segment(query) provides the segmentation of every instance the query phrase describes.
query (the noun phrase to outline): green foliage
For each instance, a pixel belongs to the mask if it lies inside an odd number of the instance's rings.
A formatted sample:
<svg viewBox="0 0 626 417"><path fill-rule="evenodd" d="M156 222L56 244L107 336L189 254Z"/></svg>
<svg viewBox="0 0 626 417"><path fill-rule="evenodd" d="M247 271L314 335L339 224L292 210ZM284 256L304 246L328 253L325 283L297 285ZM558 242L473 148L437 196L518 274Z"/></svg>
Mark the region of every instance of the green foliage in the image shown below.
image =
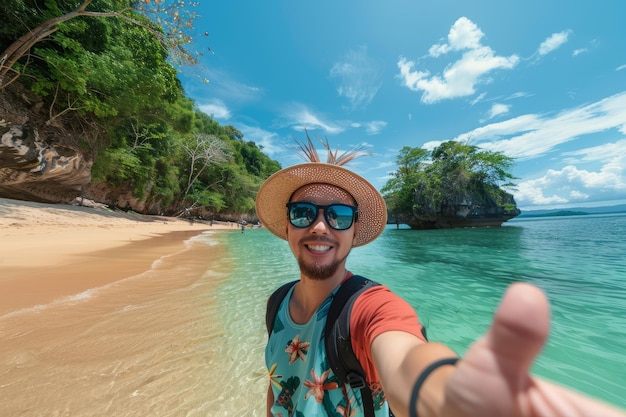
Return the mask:
<svg viewBox="0 0 626 417"><path fill-rule="evenodd" d="M211 117L199 111L195 103L185 96L175 68L170 62L173 58L163 41L171 34L181 34L180 29L164 29L138 12L128 9L123 15L132 20L116 17L79 16L57 22L46 37L37 41L28 53L14 65L21 76L18 81L42 98L44 106L42 113L52 122L77 136L85 153L93 157L92 182L105 184L121 193L131 191L135 197L160 206L167 213L189 212L188 208L202 208L204 213L225 214L254 213L254 199L262 181L280 168L279 164L266 156L254 142L244 140L244 135L233 126L222 126ZM24 34L31 32L50 19L55 19L77 9L85 0L4 0L0 6L0 15L5 19L0 26L0 50L5 50ZM177 10L187 7L184 2L176 0L133 2L126 0L92 0L87 9L92 12L118 12L127 7L165 7L165 3ZM225 157L213 159L193 159L188 147L199 137L212 137L218 141ZM184 27L192 16L174 22ZM190 38L180 37L183 43Z"/></svg>
<svg viewBox="0 0 626 417"><path fill-rule="evenodd" d="M166 61L166 53L161 44L143 28L115 19L85 19L72 20L58 25L59 29L52 37L53 42L45 42L34 51L46 63L32 68L31 75L36 77L30 88L36 93L55 101L49 104L60 112L69 106L81 115L92 114L99 118L134 115L151 111L163 102L175 102L183 93L176 76L176 70Z"/></svg>
<svg viewBox="0 0 626 417"><path fill-rule="evenodd" d="M0 2L0 14L4 23L0 25L0 50L4 50L13 40L17 39L28 30L37 26L46 20L59 14L59 10L58 5L54 2L27 0L4 0Z"/></svg>
<svg viewBox="0 0 626 417"><path fill-rule="evenodd" d="M227 204L225 200L224 195L218 192L211 191L207 189L202 190L193 190L193 192L189 194L189 200L194 202L195 205L211 209L216 212L219 212L227 208Z"/></svg>
<svg viewBox="0 0 626 417"><path fill-rule="evenodd" d="M178 179L179 171L177 167L170 164L167 158L163 157L156 160L154 168L153 178L155 182L154 187L151 191L152 199L158 200L163 206L167 207L175 201L180 192L180 189Z"/></svg>
<svg viewBox="0 0 626 417"><path fill-rule="evenodd" d="M401 149L396 161L398 169L381 190L387 203L390 213L395 216L428 215L441 213L446 206L465 205L471 200L474 205L480 202L493 201L507 212L513 212L516 208L509 195L500 189L500 185L513 186L509 181L515 178L510 174L513 164L513 159L499 152L481 151L478 147L448 140L430 152L419 148L405 147Z"/></svg>
<svg viewBox="0 0 626 417"><path fill-rule="evenodd" d="M103 180L114 186L120 186L127 182L133 181L143 171L142 162L129 148L120 148L116 149L108 149L101 153L97 162L93 167L92 174L95 179L101 181Z"/></svg>
<svg viewBox="0 0 626 417"><path fill-rule="evenodd" d="M428 152L422 149L405 146L401 149L399 154L396 158L396 162L398 169L381 190L387 200L387 204L392 213L409 212L413 211L416 190L421 187L424 167L428 157Z"/></svg>

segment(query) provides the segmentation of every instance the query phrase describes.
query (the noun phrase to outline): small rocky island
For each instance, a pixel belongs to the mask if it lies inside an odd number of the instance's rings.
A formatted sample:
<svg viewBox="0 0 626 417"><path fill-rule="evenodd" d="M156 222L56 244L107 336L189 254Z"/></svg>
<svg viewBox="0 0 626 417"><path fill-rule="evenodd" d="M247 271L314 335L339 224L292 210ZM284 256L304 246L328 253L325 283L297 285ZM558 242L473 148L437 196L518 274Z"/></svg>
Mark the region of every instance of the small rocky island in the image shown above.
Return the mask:
<svg viewBox="0 0 626 417"><path fill-rule="evenodd" d="M389 223L396 224L406 224L412 229L418 230L429 229L459 228L472 227L499 227L505 222L519 215L521 211L517 207L512 195L501 191L506 197L507 204L501 206L491 199L478 200L469 196L465 199L447 203L438 210L432 210L403 214L390 215Z"/></svg>
<svg viewBox="0 0 626 417"><path fill-rule="evenodd" d="M404 147L397 158L398 169L382 189L389 211L389 223L406 224L412 229L430 229L501 226L505 222L521 214L512 194L505 191L501 186L513 187L511 170L513 163L513 159L499 152L481 150L476 146L455 141L446 141L430 151L422 148Z"/></svg>

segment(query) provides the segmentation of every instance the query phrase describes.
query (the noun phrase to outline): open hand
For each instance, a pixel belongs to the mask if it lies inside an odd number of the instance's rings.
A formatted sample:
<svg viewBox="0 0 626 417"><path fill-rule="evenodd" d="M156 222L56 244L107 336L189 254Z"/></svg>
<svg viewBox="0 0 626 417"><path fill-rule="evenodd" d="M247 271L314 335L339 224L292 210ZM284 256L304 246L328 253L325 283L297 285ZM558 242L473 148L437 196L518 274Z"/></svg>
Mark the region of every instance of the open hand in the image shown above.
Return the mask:
<svg viewBox="0 0 626 417"><path fill-rule="evenodd" d="M529 370L534 360L545 344L549 331L550 314L548 301L542 291L529 284L518 283L511 286L505 295L488 332L472 346L448 381L445 392L445 402L441 413L445 416L507 417L575 417L579 416L598 417L625 417L625 413L566 389L531 376Z"/></svg>

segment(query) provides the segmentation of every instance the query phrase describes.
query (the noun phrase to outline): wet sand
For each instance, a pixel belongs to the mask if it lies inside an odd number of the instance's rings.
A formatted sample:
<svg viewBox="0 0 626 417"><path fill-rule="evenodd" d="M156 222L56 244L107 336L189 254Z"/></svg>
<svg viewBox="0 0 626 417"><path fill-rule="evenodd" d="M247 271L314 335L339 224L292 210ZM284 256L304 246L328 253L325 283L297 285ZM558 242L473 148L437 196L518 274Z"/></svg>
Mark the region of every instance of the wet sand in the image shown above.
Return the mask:
<svg viewBox="0 0 626 417"><path fill-rule="evenodd" d="M131 276L150 269L153 262L162 256L183 248L185 239L208 230L237 230L237 224L207 224L166 217L144 216L111 211L107 209L33 203L0 198L0 317L11 311L48 303L60 297L74 294Z"/></svg>
<svg viewBox="0 0 626 417"><path fill-rule="evenodd" d="M0 415L21 416L203 416L212 415L212 387L219 375L213 370L217 354L227 339L218 316L215 290L227 277L231 266L222 246L188 241L195 235L240 230L234 225L210 225L165 218L152 218L78 207L54 206L0 199L0 362Z"/></svg>

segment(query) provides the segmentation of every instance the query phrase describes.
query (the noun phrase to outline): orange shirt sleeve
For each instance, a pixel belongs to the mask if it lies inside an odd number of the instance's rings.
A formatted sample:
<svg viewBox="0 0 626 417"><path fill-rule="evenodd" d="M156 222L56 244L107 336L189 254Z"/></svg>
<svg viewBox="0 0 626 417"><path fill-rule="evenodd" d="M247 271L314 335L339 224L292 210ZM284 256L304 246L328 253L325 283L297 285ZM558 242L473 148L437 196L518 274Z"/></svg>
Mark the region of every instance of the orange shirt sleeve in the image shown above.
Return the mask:
<svg viewBox="0 0 626 417"><path fill-rule="evenodd" d="M403 331L414 335L422 340L426 341L422 331L422 326L419 322L417 314L410 304L397 295L391 292L389 288L381 285L368 289L355 300L350 318L350 327L352 346L357 358L364 368L369 383L378 382L379 378L371 356L371 344L378 335L388 331Z"/></svg>

